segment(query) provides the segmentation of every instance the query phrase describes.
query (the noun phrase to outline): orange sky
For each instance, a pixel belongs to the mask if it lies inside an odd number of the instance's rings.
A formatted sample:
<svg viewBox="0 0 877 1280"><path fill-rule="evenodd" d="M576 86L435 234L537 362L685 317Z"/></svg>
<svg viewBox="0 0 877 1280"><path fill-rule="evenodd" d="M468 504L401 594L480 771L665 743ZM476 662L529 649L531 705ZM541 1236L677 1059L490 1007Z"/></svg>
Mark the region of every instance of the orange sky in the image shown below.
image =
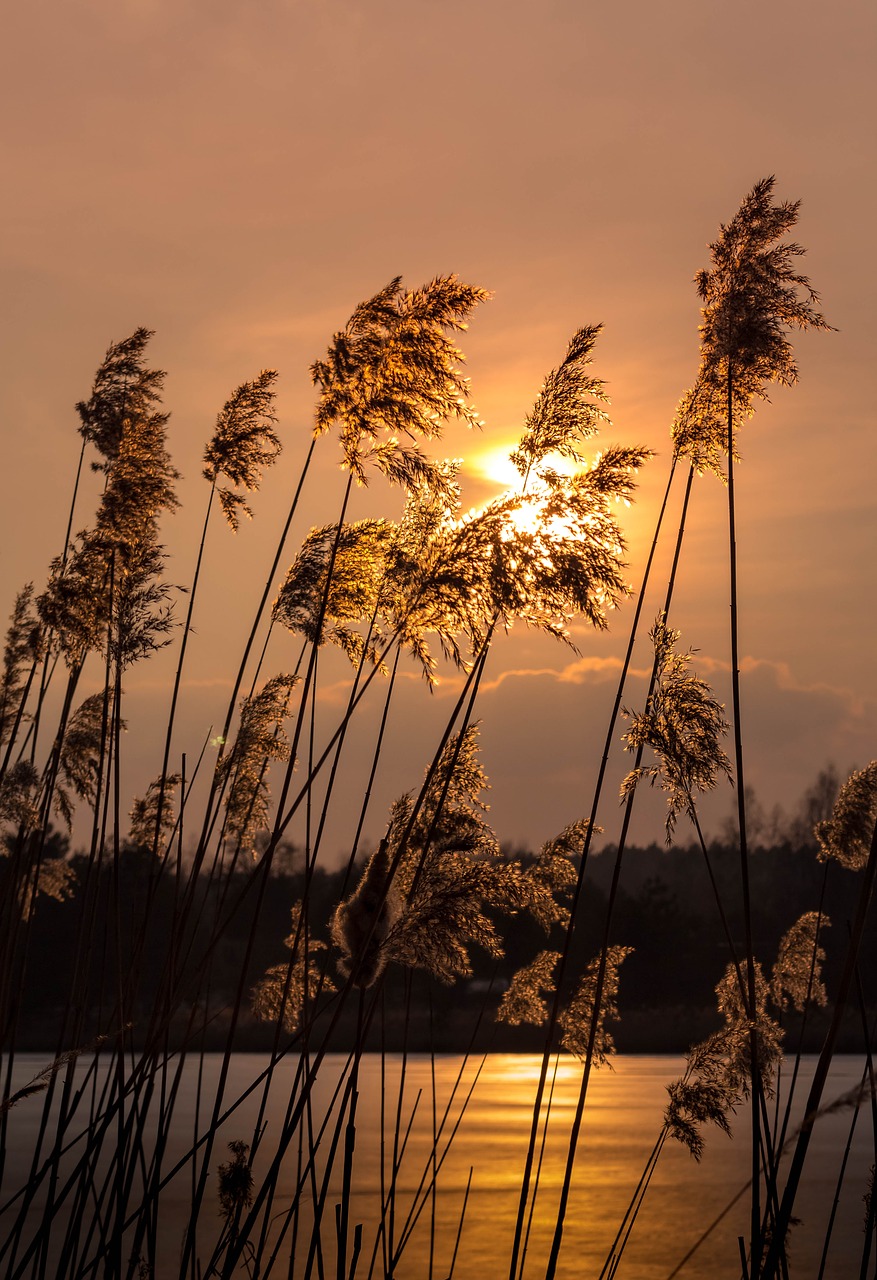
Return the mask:
<svg viewBox="0 0 877 1280"><path fill-rule="evenodd" d="M153 361L168 370L166 397L183 508L166 526L171 581L188 582L206 493L199 460L218 409L235 386L265 366L278 368L283 457L256 503L256 520L235 538L217 524L212 536L175 747L194 756L221 706L308 436L313 395L306 369L356 304L399 273L410 286L450 270L495 292L463 340L485 438L448 437L448 453L474 453L512 440L544 377L580 324L605 323L593 367L609 384L614 425L607 438L650 446L661 455L642 474L642 501L629 518L631 582L636 583L665 474L672 409L696 370L698 307L691 277L707 260L706 246L757 178L776 172L779 197L804 201L797 237L835 333L799 340L800 384L760 410L744 435L739 479L744 725L750 780L765 805L791 805L823 764L862 765L875 753L874 392L874 75L877 17L870 1L805 2L625 4L470 0L431 5L393 0L268 0L256 7L173 0L55 3L21 6L7 18L4 117L11 124L3 164L4 375L0 383L6 475L0 583L5 608L24 579L40 581L60 546L78 446L73 403L85 395L105 347L142 324L155 329ZM501 836L539 843L586 811L629 608L605 637L576 629L581 657L517 628L493 652L481 704L485 764L493 780L492 815ZM724 695L728 656L725 521L722 487L707 477L697 484L675 620ZM417 783L450 702L453 678L431 699L412 671L398 704L369 833L379 835L387 799ZM174 660L172 654L128 677L127 783L134 792L159 770L161 705ZM334 517L341 483L335 441L325 440L298 533ZM397 496L377 486L359 498L359 510L397 514ZM474 466L467 471L466 506L490 493ZM638 833L660 838L660 805L645 808ZM291 665L292 644L272 649L268 674ZM732 804L727 790L708 807L713 829ZM334 850L350 838L341 817L328 837ZM365 722L353 746L364 755L371 730ZM610 796L603 821L611 837L616 805ZM641 679L627 701L641 702Z"/></svg>

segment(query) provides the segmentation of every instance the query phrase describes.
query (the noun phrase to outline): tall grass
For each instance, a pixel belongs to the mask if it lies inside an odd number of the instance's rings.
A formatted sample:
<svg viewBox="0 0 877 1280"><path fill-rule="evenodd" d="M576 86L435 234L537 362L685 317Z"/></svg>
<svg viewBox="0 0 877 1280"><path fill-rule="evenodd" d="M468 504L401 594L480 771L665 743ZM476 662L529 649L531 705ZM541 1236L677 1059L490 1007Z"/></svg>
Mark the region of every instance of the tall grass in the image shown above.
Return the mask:
<svg viewBox="0 0 877 1280"><path fill-rule="evenodd" d="M856 968L877 866L877 764L853 775L818 833L823 856L862 871L861 893L803 1123L794 1135L766 1105L775 1091L785 1012L825 1001L822 904L789 928L769 979L753 952L740 701L735 476L738 430L770 383L797 381L789 328L827 328L808 280L791 269L801 248L782 239L797 221L798 205L774 202L771 178L757 185L711 247L712 265L696 281L704 305L699 369L672 425L669 478L640 586L588 813L529 856L504 854L487 817L478 740L479 692L507 628L517 620L569 644L573 618L601 631L629 589L619 504L632 502L647 449L610 443L592 455L592 437L608 423L604 382L592 371L600 326L582 327L540 389L511 458L520 483L478 509L464 513L458 464L434 456L448 420L479 426L455 338L487 293L448 275L408 291L398 279L357 307L311 370L317 394L313 433L234 679L211 777L193 791L205 751L174 754L187 651L203 575L211 571L210 519L217 500L232 531L280 450L272 369L239 386L222 409L203 457L209 490L180 632L159 537L161 516L177 505L161 372L148 367L148 329L110 346L79 413L82 442L65 538L43 592L21 591L8 629L0 703L0 815L5 825L0 1024L5 1054L0 1160L27 1113L35 1134L27 1181L2 1188L0 1259L5 1275L220 1276L403 1276L417 1222L426 1217L429 1245L417 1275L453 1275L468 1219L472 1169L450 1240L439 1234L442 1171L482 1071L474 1047L486 1021L542 1026L544 1042L514 1227L495 1250L510 1279L558 1273L593 1071L610 1057L628 946L615 938L615 911L633 808L646 782L667 793L667 842L681 816L690 820L715 898L727 966L716 973L719 1028L692 1049L600 1276L616 1275L668 1138L701 1158L707 1124L729 1133L735 1109L748 1098L752 1120L749 1236L726 1266L750 1278L786 1275L795 1198ZM732 724L669 623L689 509L713 474L728 481ZM443 664L459 672L460 691L428 759L412 769L371 854L359 848L406 662L433 684ZM43 895L74 902L79 922L53 1060L24 1084L14 1083L34 924ZM500 989L488 988L449 1100L438 1099L430 982L470 979L476 952L503 962L507 935L528 920L544 934L544 946ZM125 819L123 777L125 674L170 643L178 648L156 778ZM634 766L626 778L611 888L596 952L583 958L584 879L622 714ZM739 911L714 873L698 800L726 776L736 786L742 947L731 923ZM294 819L305 829L300 896L274 962L253 982L271 903L272 877ZM363 1073L376 1043L380 1050L381 1176L372 1228L357 1217ZM337 511L299 535L299 550L277 577L316 455L336 437L347 474ZM652 672L641 712L623 705L658 549L672 538L672 568L652 630ZM352 812L350 852L337 903L321 915L316 888L328 821L341 810ZM368 716L368 690L381 681L366 785L357 799L338 786L352 723ZM268 1063L242 1093L229 1092L238 1033L255 1016L274 1027ZM411 1096L411 1026L419 1004L429 1009L430 1096ZM351 671L347 701L331 723L320 700L328 644L346 655ZM71 537L81 469L89 450L105 482L91 526ZM80 882L54 849L53 822L82 830L86 813L91 836ZM355 487L380 475L396 508L384 518L349 519ZM559 1054L582 1062L572 1123L554 1109ZM567 1155L559 1192L543 1186L545 1146L560 1128ZM232 984L217 989L217 968L237 920L248 921ZM416 1113L428 1115L432 1143L424 1168L411 1169L407 1142ZM172 1159L186 1073L198 1080L194 1127ZM177 1254L166 1246L163 1216L184 1187L188 1205ZM131 854L147 859L146 886L130 916L124 881ZM250 1099L257 1109L253 1129L222 1148L219 1133ZM295 667L265 676L282 632L298 646ZM667 502L679 477L685 484L677 528L666 533ZM535 1256L533 1224L554 1221L546 1256ZM401 1023L401 1058L388 1053L388 1011ZM279 1124L268 1102L281 1079L289 1094ZM341 1038L350 1051L338 1075L333 1050ZM99 691L76 702L85 673ZM733 766L721 744L733 729Z"/></svg>

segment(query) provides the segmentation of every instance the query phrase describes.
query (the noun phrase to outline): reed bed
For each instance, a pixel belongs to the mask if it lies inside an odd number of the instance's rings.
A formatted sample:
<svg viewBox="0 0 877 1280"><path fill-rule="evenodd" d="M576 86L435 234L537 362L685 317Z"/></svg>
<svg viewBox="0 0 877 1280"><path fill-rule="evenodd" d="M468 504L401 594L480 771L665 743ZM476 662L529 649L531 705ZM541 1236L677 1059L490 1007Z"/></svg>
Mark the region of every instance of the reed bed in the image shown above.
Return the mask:
<svg viewBox="0 0 877 1280"><path fill-rule="evenodd" d="M2 1182L0 1264L6 1276L355 1277L454 1277L463 1234L493 1229L470 1218L473 1166L449 1209L443 1182L497 1031L526 1024L540 1029L541 1054L508 1237L493 1240L494 1273L514 1279L584 1273L561 1253L576 1200L593 1071L610 1061L629 947L615 926L634 806L646 785L666 794L666 841L687 825L711 890L721 951L714 1030L691 1048L599 1276L625 1275L625 1253L664 1152L675 1141L698 1162L706 1144L747 1116L749 1228L722 1274L769 1280L792 1273L796 1195L818 1119L843 1109L877 1133L867 982L857 967L877 866L877 762L852 774L814 831L826 883L839 867L859 877L851 920L834 922L839 978L831 990L822 979L828 920L824 897L784 927L777 957L754 954L739 666L735 464L740 434L771 385L797 382L791 331L828 328L789 234L799 213L760 181L718 236L696 285L703 305L699 356L671 427L666 486L646 563L629 586L623 522L647 449L592 439L608 425L606 388L595 372L600 325L581 327L541 386L512 456L517 485L479 509L463 512L458 463L438 456L446 422L480 426L456 342L487 293L450 275L409 290L397 279L356 308L311 370L316 396L312 435L235 674L221 732L183 743L178 720L203 575L217 572L216 525L237 529L284 439L274 408L276 370L264 370L232 392L204 449L205 510L186 593L169 583L161 520L177 503L161 372L150 367L148 329L111 345L78 412L81 443L65 539L42 590L26 585L15 602L7 635L0 706L0 816L4 822L0 1009L4 1054L0 1165L28 1127L28 1176ZM525 856L501 850L483 802L487 776L478 751L479 691L509 625L520 621L569 645L571 620L603 630L625 596L634 597L626 649L592 795L580 819ZM702 495L727 502L732 707L721 706L671 619L691 503ZM445 667L459 672L459 695L429 757L413 766L374 849L362 845L402 667L415 665L429 687ZM76 915L75 939L63 967L64 998L45 1065L20 1084L30 976L43 902L54 899ZM169 645L177 654L153 781L134 805L122 792L126 674ZM449 1097L436 1079L435 984L463 984L492 960ZM630 755L603 919L586 931L586 879L594 836L615 819L606 770L621 749ZM699 798L729 779L736 795L736 877L731 886L701 828ZM345 476L336 507L317 528L299 527L316 449L340 449ZM847 1006L861 1019L862 1085L837 1101L825 1093ZM362 1213L362 1080L380 1096L378 1182L367 1222ZM352 725L369 718L371 753L363 795L353 800L340 782ZM804 1028L816 1010L826 1031L801 1119L792 1121ZM325 901L326 822L340 809L350 811L350 857ZM346 700L331 724L319 699L330 645L351 664ZM232 1057L256 1019L268 1029L271 1050L243 1089ZM276 883L292 830L304 832L285 929L276 926ZM393 513L352 520L354 489L381 476ZM648 644L652 670L642 708L627 707L630 664ZM81 472L86 460L102 479L96 510L81 533ZM510 937L542 938L512 974L504 976ZM576 1068L574 1105L556 1110L557 1071ZM875 1209L868 1195L860 1274L870 1274ZM181 1122L180 1092L196 1079L194 1121ZM429 1129L428 1155L408 1143L416 1123ZM667 582L655 582L659 547L672 562ZM75 859L60 835L89 832ZM798 1044L785 1045L787 1019L797 1017ZM559 1143L562 1171L545 1181Z"/></svg>

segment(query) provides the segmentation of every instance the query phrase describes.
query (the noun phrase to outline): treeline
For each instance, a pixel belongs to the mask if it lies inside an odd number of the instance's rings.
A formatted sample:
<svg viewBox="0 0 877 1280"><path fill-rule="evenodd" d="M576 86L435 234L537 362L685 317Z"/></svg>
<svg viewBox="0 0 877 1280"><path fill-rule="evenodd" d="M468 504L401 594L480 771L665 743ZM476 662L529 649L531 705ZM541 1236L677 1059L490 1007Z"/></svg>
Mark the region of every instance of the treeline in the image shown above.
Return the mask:
<svg viewBox="0 0 877 1280"><path fill-rule="evenodd" d="M78 1047L59 1043L59 1031L70 996L74 965L85 966L84 1042L111 1026L120 973L137 972L135 989L126 991L124 1003L135 1043L145 1036L172 966L175 982L192 987L192 1004L177 1015L169 1041L174 1046L224 1047L230 1037L236 1050L266 1050L284 1036L275 1025L255 1018L248 995L235 1028L229 1022L240 982L249 994L269 968L286 963L291 910L306 897L314 957L337 982L336 955L329 939L334 906L351 890L343 871L314 870L307 886L301 857L293 849L280 849L258 910L259 880L251 863L219 876L202 873L197 879L183 934L173 922L180 913L180 892L171 861L161 866L143 847L126 846L117 860L90 867L84 854L67 855L78 886L66 901L41 896L35 903L27 943L19 952L15 1018L21 1048L45 1051ZM697 847L651 847L626 849L612 927L612 941L634 949L623 965L615 1039L620 1051L680 1052L719 1024L714 989L729 961L729 949L702 851ZM496 917L506 953L500 961L473 947L473 975L449 987L421 972L389 970L381 1011L374 1019L367 1042L373 1048L450 1051L465 1049L473 1039L478 1049L539 1050L543 1036L539 1028L497 1025L493 1017L499 998L514 973L561 937L559 926L549 938L530 916ZM846 932L858 889L856 875L833 863L827 872L811 845L786 841L755 850L751 864L754 951L768 979L783 935L805 912L820 911L832 923L821 939L827 954L824 975L830 999L846 946ZM569 977L571 988L600 947L615 850L609 847L589 858ZM710 865L738 957L744 953L743 917L737 886L739 852L730 842L714 841L709 849ZM877 970L877 925L868 931L860 964L869 997L868 975ZM861 1016L851 1009L843 1046L852 1051L862 1047ZM823 1028L820 1011L810 1012L805 1030L806 1047L817 1049ZM338 1025L331 1047L344 1048L354 1036L352 1016ZM789 1044L795 1048L799 1018L791 1014ZM54 854L65 854L64 839L56 834L51 841Z"/></svg>

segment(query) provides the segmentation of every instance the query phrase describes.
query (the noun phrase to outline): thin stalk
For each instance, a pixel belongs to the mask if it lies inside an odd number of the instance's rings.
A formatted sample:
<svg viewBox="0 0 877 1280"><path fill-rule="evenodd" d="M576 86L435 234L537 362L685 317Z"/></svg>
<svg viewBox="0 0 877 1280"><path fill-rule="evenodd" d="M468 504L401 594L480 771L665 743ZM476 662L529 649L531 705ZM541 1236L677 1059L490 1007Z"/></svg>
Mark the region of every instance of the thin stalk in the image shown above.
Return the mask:
<svg viewBox="0 0 877 1280"><path fill-rule="evenodd" d="M735 777L740 856L742 900L749 1009L755 1010L756 994L755 965L753 948L748 855L740 700L738 593L734 452L733 389L733 363L729 354L727 361L727 470L728 492L730 594L730 635ZM762 1253L760 1195L760 1108L754 1104L751 1109L752 1135L751 1140L752 1186L750 1255L753 1280L760 1275ZM751 1084L753 1104L760 1091L757 1038L754 1029L751 1036Z"/></svg>
<svg viewBox="0 0 877 1280"><path fill-rule="evenodd" d="M791 1162L773 1236L764 1266L764 1279L772 1280L776 1274L780 1251L788 1229L813 1127L827 1079L837 1037L856 969L856 965L877 871L877 825L875 825L868 859L864 872L846 960L835 1002L832 1018L818 1062L807 1100L804 1121L799 1132Z"/></svg>
<svg viewBox="0 0 877 1280"><path fill-rule="evenodd" d="M473 1167L470 1166L461 1212L456 1234L453 1252L448 1275L448 1280L453 1280L453 1276L455 1268L466 1212L471 1186L473 1174Z"/></svg>
<svg viewBox="0 0 877 1280"><path fill-rule="evenodd" d="M634 611L627 647L610 716L592 802L590 817L570 909L570 920L559 960L554 995L551 1002L539 1078L533 1104L530 1130L514 1231L508 1280L517 1280L522 1265L520 1255L543 1099L559 1016L561 994L568 964L574 928L583 890L586 867L611 749L614 743L615 728L620 711L624 688L629 671L645 598L679 455L674 454ZM693 466L689 471L686 505L693 477Z"/></svg>
<svg viewBox="0 0 877 1280"><path fill-rule="evenodd" d="M229 700L220 740L217 767L222 759L237 701L250 655L273 584L306 477L312 460L317 437L312 437L306 456L278 543L277 547L251 627ZM205 809L205 828L208 822L215 796L215 781Z"/></svg>
<svg viewBox="0 0 877 1280"><path fill-rule="evenodd" d="M561 1246L579 1134L582 1123L599 1022L609 945L609 937L620 880L621 867L636 793L634 789L627 797L607 904L605 921L583 1072L581 1084L571 1129L569 1148L556 1217L554 1234L546 1274L546 1280L554 1280ZM663 614L665 619L669 616L685 529L685 522L694 468L690 468L673 558L666 593ZM646 699L646 707L651 701L658 672L657 656L653 663ZM642 744L637 750L634 769L640 766L643 750Z"/></svg>
<svg viewBox="0 0 877 1280"><path fill-rule="evenodd" d="M153 843L153 855L158 856L161 834L167 772L169 763L177 704L199 580L209 522L216 490L216 482L214 478L211 486L201 534L194 573L189 595L188 604L172 692L161 769L159 779L159 792L157 801L155 831Z"/></svg>

